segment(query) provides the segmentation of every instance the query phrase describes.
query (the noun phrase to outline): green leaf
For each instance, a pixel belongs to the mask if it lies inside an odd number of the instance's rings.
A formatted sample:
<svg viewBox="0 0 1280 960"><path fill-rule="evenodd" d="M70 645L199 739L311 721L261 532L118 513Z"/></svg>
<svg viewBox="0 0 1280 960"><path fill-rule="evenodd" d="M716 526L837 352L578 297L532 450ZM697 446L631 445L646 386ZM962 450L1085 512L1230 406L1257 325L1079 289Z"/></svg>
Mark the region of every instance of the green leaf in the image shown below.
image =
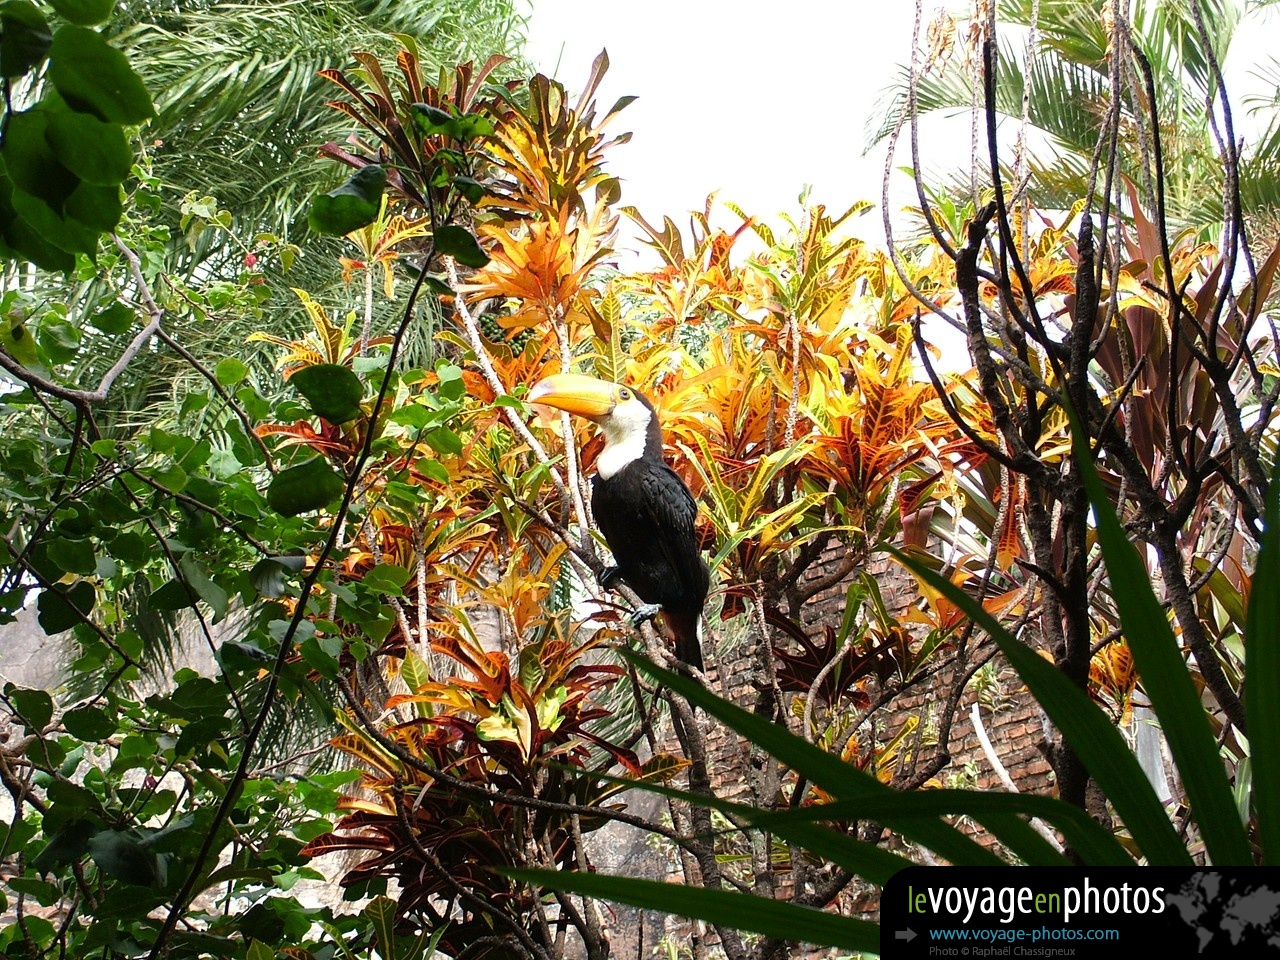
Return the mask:
<svg viewBox="0 0 1280 960"><path fill-rule="evenodd" d="M45 846L31 862L31 866L43 876L58 870L62 867L78 861L88 852L90 840L99 827L91 822L83 820L71 820L49 838Z"/></svg>
<svg viewBox="0 0 1280 960"><path fill-rule="evenodd" d="M1265 508L1264 527L1247 610L1245 651L1246 675L1249 679L1246 701L1250 746L1253 759L1254 799L1265 864L1271 867L1280 862L1280 771L1275 762L1276 750L1280 748L1280 592L1274 586L1280 582L1280 466L1278 462L1270 480Z"/></svg>
<svg viewBox="0 0 1280 960"><path fill-rule="evenodd" d="M103 740L115 733L118 727L117 721L108 715L102 708L87 706L71 710L63 715L62 722L68 733L80 740L96 742Z"/></svg>
<svg viewBox="0 0 1280 960"><path fill-rule="evenodd" d="M172 579L151 592L148 598L148 603L151 609L157 611L172 612L194 606L196 601L195 593L182 579Z"/></svg>
<svg viewBox="0 0 1280 960"><path fill-rule="evenodd" d="M361 413L360 403L363 397L364 387L358 376L347 367L335 364L319 364L301 368L292 374L288 382L305 397L314 413L331 423L338 424L350 421Z"/></svg>
<svg viewBox="0 0 1280 960"><path fill-rule="evenodd" d="M443 426L439 426L425 434L423 438L428 445L436 452L443 455L452 456L461 455L463 448L462 438L455 431Z"/></svg>
<svg viewBox="0 0 1280 960"><path fill-rule="evenodd" d="M272 509L285 516L293 516L313 510L321 509L341 496L345 488L345 482L323 457L316 457L282 471L274 476L267 491L267 502Z"/></svg>
<svg viewBox="0 0 1280 960"><path fill-rule="evenodd" d="M70 586L56 584L42 592L37 602L38 622L47 635L55 635L63 632L81 623L83 619L80 614L88 615L96 601L96 590L90 582L81 580Z"/></svg>
<svg viewBox="0 0 1280 960"><path fill-rule="evenodd" d="M48 549L48 559L64 571L84 575L94 574L96 568L96 559L92 544L87 540L60 538L49 542Z"/></svg>
<svg viewBox="0 0 1280 960"><path fill-rule="evenodd" d="M40 347L51 364L57 365L71 362L78 354L81 338L79 330L62 316L50 312L42 318L38 330L38 339Z"/></svg>
<svg viewBox="0 0 1280 960"><path fill-rule="evenodd" d="M273 663L276 657L254 645L236 641L223 641L216 651L215 656L223 671L228 673L258 671Z"/></svg>
<svg viewBox="0 0 1280 960"><path fill-rule="evenodd" d="M537 886L573 892L591 897L608 899L777 938L878 954L880 950L880 924L744 893L689 887L685 885L566 871L510 869L499 872L516 880Z"/></svg>
<svg viewBox="0 0 1280 960"><path fill-rule="evenodd" d="M113 830L104 830L95 835L89 842L89 853L97 865L106 873L127 883L143 886L157 885L162 879L162 866L155 852L147 849L143 841L129 832Z"/></svg>
<svg viewBox="0 0 1280 960"><path fill-rule="evenodd" d="M474 205L479 204L484 198L487 192L486 187L481 183L469 177L459 176L453 178L453 184L460 194L470 203Z"/></svg>
<svg viewBox="0 0 1280 960"><path fill-rule="evenodd" d="M0 74L7 78L14 78L24 74L43 59L49 48L52 36L47 22L40 10L27 0L8 0L0 6Z"/></svg>
<svg viewBox="0 0 1280 960"><path fill-rule="evenodd" d="M14 316L5 316L0 324L0 347L17 361L25 366L34 366L40 363L35 340L22 320Z"/></svg>
<svg viewBox="0 0 1280 960"><path fill-rule="evenodd" d="M409 578L411 572L403 567L388 563L381 563L369 570L364 576L361 581L362 586L378 593L398 596L402 595L402 588Z"/></svg>
<svg viewBox="0 0 1280 960"><path fill-rule="evenodd" d="M90 114L68 109L50 111L46 137L62 165L85 182L107 186L117 186L129 177L134 157L120 124L103 122Z"/></svg>
<svg viewBox="0 0 1280 960"><path fill-rule="evenodd" d="M202 566L194 560L190 554L184 554L179 560L179 566L188 584L200 599L209 605L214 614L214 623L218 622L226 616L229 605L228 596L225 590L209 578Z"/></svg>
<svg viewBox="0 0 1280 960"><path fill-rule="evenodd" d="M108 45L98 33L84 27L65 25L55 33L49 53L50 62L49 77L63 98L74 108L87 110L105 121L126 124L139 124L155 115L151 99L140 79L133 71L122 53Z"/></svg>
<svg viewBox="0 0 1280 960"><path fill-rule="evenodd" d="M471 267L480 268L489 262L489 257L480 246L475 237L466 229L457 225L449 224L436 229L434 236L434 241L438 252L451 257L461 264Z"/></svg>
<svg viewBox="0 0 1280 960"><path fill-rule="evenodd" d="M261 558L250 571L250 581L256 591L263 597L278 598L286 595L289 591L288 576L297 573L305 567L305 557L297 556L274 556Z"/></svg>
<svg viewBox="0 0 1280 960"><path fill-rule="evenodd" d="M377 896L364 908L363 914L373 927L377 937L378 951L383 957L397 957L395 946L396 903L386 896Z"/></svg>
<svg viewBox="0 0 1280 960"><path fill-rule="evenodd" d="M90 26L105 21L110 15L115 5L115 0L49 0L50 5L65 19L74 24L85 26Z"/></svg>
<svg viewBox="0 0 1280 960"><path fill-rule="evenodd" d="M21 230L24 223L29 231L33 232L41 243L50 244L67 254L83 253L92 257L96 252L100 231L92 229L74 217L64 216L43 200L22 190L14 189L11 198L15 210L19 216L19 222L10 225L10 231ZM26 236L22 235L22 251L31 255L32 262L41 263L35 257L44 253L43 248L31 246ZM74 267L74 257L68 257L69 269Z"/></svg>
<svg viewBox="0 0 1280 960"><path fill-rule="evenodd" d="M56 214L60 213L67 200L79 185L79 180L63 164L47 136L51 112L40 106L9 115L2 149L6 171L17 189L43 202Z"/></svg>
<svg viewBox="0 0 1280 960"><path fill-rule="evenodd" d="M67 272L75 268L75 257L54 244L38 230L21 214L19 198L27 196L24 192L17 189L7 171L4 149L0 149L0 255L7 255L6 246L18 255L47 270Z"/></svg>
<svg viewBox="0 0 1280 960"><path fill-rule="evenodd" d="M245 363L234 357L225 357L218 362L215 368L215 378L221 386L233 386L241 382L249 374L249 368Z"/></svg>
<svg viewBox="0 0 1280 960"><path fill-rule="evenodd" d="M123 213L123 206L118 185L105 186L82 181L67 199L64 209L66 216L72 218L99 233L107 233L115 229Z"/></svg>
<svg viewBox="0 0 1280 960"><path fill-rule="evenodd" d="M91 316L89 322L98 329L107 334L119 334L124 333L131 329L137 317L136 311L122 302L116 301Z"/></svg>
<svg viewBox="0 0 1280 960"><path fill-rule="evenodd" d="M301 642L298 646L299 653L305 662L322 676L331 680L336 678L338 674L338 661L336 657L322 648L319 642L314 638L310 638Z"/></svg>
<svg viewBox="0 0 1280 960"><path fill-rule="evenodd" d="M439 297L452 297L454 294L452 289L444 279L428 273L424 278L424 284L429 291Z"/></svg>
<svg viewBox="0 0 1280 960"><path fill-rule="evenodd" d="M8 691L8 696L27 729L34 733L42 731L52 721L53 705L50 695L44 690L13 688Z"/></svg>
<svg viewBox="0 0 1280 960"><path fill-rule="evenodd" d="M425 103L412 103L410 107L416 125L421 132L429 136L437 135L456 136L458 129L454 116L447 110Z"/></svg>
<svg viewBox="0 0 1280 960"><path fill-rule="evenodd" d="M400 675L410 692L416 692L431 679L429 664L412 649L408 648L401 666Z"/></svg>
<svg viewBox="0 0 1280 960"><path fill-rule="evenodd" d="M36 900L42 906L50 906L62 899L60 887L51 883L24 876L18 876L6 881L6 885L16 893L21 893ZM38 942L38 935L33 929L32 921L40 921L48 927L48 922L39 917L29 916L24 920L29 934L34 941Z"/></svg>
<svg viewBox="0 0 1280 960"><path fill-rule="evenodd" d="M386 172L380 164L369 164L356 171L343 185L328 193L315 197L308 219L310 226L319 233L340 236L361 228L377 219L386 182Z"/></svg>

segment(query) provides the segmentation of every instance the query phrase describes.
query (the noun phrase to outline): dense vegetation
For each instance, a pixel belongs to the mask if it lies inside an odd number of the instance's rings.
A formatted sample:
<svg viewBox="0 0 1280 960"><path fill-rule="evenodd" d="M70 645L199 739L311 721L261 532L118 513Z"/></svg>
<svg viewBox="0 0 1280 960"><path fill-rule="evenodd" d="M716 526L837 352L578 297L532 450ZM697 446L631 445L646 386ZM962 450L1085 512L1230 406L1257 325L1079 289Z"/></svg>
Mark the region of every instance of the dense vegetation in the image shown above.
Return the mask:
<svg viewBox="0 0 1280 960"><path fill-rule="evenodd" d="M869 204L835 214L816 204L774 223L732 207L654 225L626 206L606 163L627 103L596 104L603 54L575 92L491 51L509 45L514 17L503 3L477 3L441 21L430 4L232 4L8 0L0 9L6 99L0 147L3 557L0 610L67 637L67 683L54 691L5 687L0 779L12 802L0 835L5 955L135 957L609 957L608 898L700 919L679 946L738 959L786 957L799 940L876 953L879 928L844 908L857 884L879 885L924 855L954 863L1259 863L1280 857L1280 795L1270 743L1280 702L1273 589L1280 554L1275 307L1274 209L1245 191L1261 154L1240 154L1204 11L1129 19L1112 3L1088 59L1066 39L1089 3L1044 4L1040 33L1091 100L1077 180L1048 182L1023 149L1005 150L996 121L1012 95L991 9L971 23L937 20L880 132L924 150L916 125L936 83L962 84L977 132L973 173L959 190L919 183L918 236L880 251L841 233ZM598 440L587 425L529 408L528 386L561 370L639 386L659 408L669 461L695 493L714 586L706 614L708 676L677 670L660 631L627 618L638 598L597 584L607 559L586 503ZM961 702L1009 663L1051 720L1056 797L976 791L951 761ZM651 836L684 886L596 874L600 834ZM1164 804L1131 750L1135 691L1151 703L1172 758ZM1167 154L1161 110L1191 89L1222 136ZM625 216L648 238L655 267L621 274L612 255ZM1171 205L1169 182L1193 158L1222 205ZM887 558L919 584L903 612L867 566ZM940 324L963 336L973 369L952 375L937 366ZM635 783L664 799L663 817L643 817L618 797ZM353 905L319 906L299 890L336 877ZM730 785L712 775L727 742L747 773ZM841 589L840 615L814 623L822 596Z"/></svg>

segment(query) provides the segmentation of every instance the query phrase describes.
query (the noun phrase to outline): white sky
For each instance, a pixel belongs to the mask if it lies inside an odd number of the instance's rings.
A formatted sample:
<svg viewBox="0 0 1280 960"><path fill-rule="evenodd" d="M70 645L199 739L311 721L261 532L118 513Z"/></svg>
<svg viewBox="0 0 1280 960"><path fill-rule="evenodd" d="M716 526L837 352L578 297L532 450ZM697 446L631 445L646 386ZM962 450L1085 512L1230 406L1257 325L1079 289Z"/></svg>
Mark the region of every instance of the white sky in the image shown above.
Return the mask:
<svg viewBox="0 0 1280 960"><path fill-rule="evenodd" d="M603 112L624 94L639 97L615 119L614 132L633 131L632 141L613 150L608 167L623 180L622 203L637 206L644 217L659 226L664 213L685 226L689 209L702 209L710 191L771 222L779 212L799 213L798 197L804 184L813 184L812 200L840 213L858 199L879 200L884 154L862 157L866 121L897 63L907 58L914 5L900 0L737 0L651 0L647 3L612 0L533 0L526 55L542 70L576 91L585 82L591 61L604 48L611 63L597 98ZM878 213L865 215L856 232L870 239L882 238Z"/></svg>
<svg viewBox="0 0 1280 960"><path fill-rule="evenodd" d="M882 245L880 201L884 146L863 157L866 124L898 64L907 61L915 5L907 0L681 0L523 0L532 11L525 54L542 70L575 91L584 84L593 57L607 48L611 66L596 97L602 113L624 94L639 97L615 119L612 132L632 131L632 141L613 150L607 165L623 182L622 203L633 205L655 226L666 213L684 228L689 210L702 208L710 191L773 223L778 212L799 213L798 195L805 184L813 185L812 199L839 213L861 198L878 206L853 224L850 232ZM1267 61L1280 46L1280 19L1263 15L1239 28L1226 71L1234 101L1268 87L1248 65ZM934 134L921 145L930 167L949 168L946 136ZM915 199L907 177L896 173L893 207ZM954 144L958 160L968 152L967 119ZM941 5L925 3L926 24ZM1236 129L1250 129L1239 110ZM896 163L908 163L904 143ZM737 224L726 212L722 222Z"/></svg>

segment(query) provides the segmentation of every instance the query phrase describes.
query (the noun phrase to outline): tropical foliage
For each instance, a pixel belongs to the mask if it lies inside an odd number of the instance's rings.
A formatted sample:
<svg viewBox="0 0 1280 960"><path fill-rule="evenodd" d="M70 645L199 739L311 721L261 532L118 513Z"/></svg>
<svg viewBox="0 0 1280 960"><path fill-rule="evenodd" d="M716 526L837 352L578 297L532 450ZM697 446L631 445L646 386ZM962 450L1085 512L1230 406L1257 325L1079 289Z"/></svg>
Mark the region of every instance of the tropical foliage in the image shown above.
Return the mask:
<svg viewBox="0 0 1280 960"><path fill-rule="evenodd" d="M543 75L517 81L502 54L442 69L421 36L330 55L318 77L350 136L317 145L337 178L273 180L248 139L223 150L258 194L186 192L173 230L171 172L151 132L221 122L206 72L180 52L212 41L203 4L148 28L142 5L112 38L14 0L3 7L5 74L27 92L6 104L3 365L4 614L67 637L68 681L54 692L8 685L0 695L12 730L0 753L12 813L0 833L8 953L159 957L609 957L616 934L602 897L698 918L687 939L737 960L786 956L797 939L875 953L878 926L846 915L853 893L924 857L974 865L1273 860L1275 784L1264 763L1275 691L1265 680L1277 618L1264 579L1276 556L1276 340L1270 296L1280 252L1254 248L1238 208L1216 247L1176 233L1162 192L1114 176L1051 214L1001 180L984 196L928 204L920 241L883 252L845 235L865 203L835 214L816 204L772 223L732 206L654 225L628 206L606 164L628 101L598 106L603 53L575 95ZM528 385L555 372L587 373L644 390L659 412L668 460L694 493L714 586L705 613L706 675L674 673L665 636L627 616L639 598L598 584L607 559L587 504L600 440L584 425L528 406ZM960 789L952 759L961 712L992 662L1011 664L1048 718L1056 797ZM95 69L171 75L154 129L111 112L77 87ZM601 852L633 835L652 838L684 885L599 876ZM1150 702L1176 767L1158 772L1176 802L1167 810L1132 751L1136 693ZM326 128L306 78L260 107L276 122L305 111L300 137ZM926 314L963 332L973 370L942 372ZM73 157L56 128L89 125L129 166ZM980 97L993 118L1004 90L992 37L979 38ZM646 239L652 267L622 273L613 254L625 216ZM81 218L80 190L122 198L112 218ZM329 878L358 906L314 903L307 884ZM56 0L56 16L104 20L112 7ZM660 816L622 799L637 785L661 798ZM24 163L66 170L52 194ZM228 11L287 28L265 4ZM212 353L208 329L247 331ZM1127 161L1115 130L1099 160ZM1130 50L1118 20L1104 50ZM67 36L97 52L68 57Z"/></svg>
<svg viewBox="0 0 1280 960"><path fill-rule="evenodd" d="M1151 210L1158 191L1174 228L1191 227L1205 239L1215 239L1237 205L1255 231L1275 237L1280 198L1275 159L1280 117L1265 99L1255 103L1250 125L1259 131L1246 151L1232 161L1233 178L1226 176L1219 156L1237 152L1243 115L1229 129L1214 123L1219 105L1227 103L1222 71L1241 32L1262 27L1268 3L1255 0L1202 0L1196 3L1169 3L1158 0L1095 3L1088 0L1000 0L976 5L973 18L959 21L943 11L928 27L928 44L885 93L885 109L874 117L868 131L870 142L879 142L910 117L970 115L974 146L985 144L987 136L981 103L972 91L982 72L981 38L997 23L1019 27L1003 31L995 77L995 115L1018 130L1016 147L1005 154L1006 169L1016 181L1029 177L1041 207L1067 209L1088 191L1097 144L1118 136L1117 172L1139 185L1144 206ZM950 170L964 182L957 193L973 193L968 171ZM989 182L989 174L977 173L977 184Z"/></svg>

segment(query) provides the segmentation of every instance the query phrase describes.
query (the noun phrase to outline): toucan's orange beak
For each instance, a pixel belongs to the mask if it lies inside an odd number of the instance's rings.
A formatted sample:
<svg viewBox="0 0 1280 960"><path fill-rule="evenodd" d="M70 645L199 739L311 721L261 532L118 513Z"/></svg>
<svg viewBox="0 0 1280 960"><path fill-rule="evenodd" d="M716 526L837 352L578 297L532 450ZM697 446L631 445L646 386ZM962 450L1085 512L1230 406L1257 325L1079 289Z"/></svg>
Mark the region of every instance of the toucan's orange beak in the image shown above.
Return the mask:
<svg viewBox="0 0 1280 960"><path fill-rule="evenodd" d="M618 402L618 386L596 378L578 374L558 374L543 379L533 386L527 398L530 403L548 406L596 421L608 417Z"/></svg>

